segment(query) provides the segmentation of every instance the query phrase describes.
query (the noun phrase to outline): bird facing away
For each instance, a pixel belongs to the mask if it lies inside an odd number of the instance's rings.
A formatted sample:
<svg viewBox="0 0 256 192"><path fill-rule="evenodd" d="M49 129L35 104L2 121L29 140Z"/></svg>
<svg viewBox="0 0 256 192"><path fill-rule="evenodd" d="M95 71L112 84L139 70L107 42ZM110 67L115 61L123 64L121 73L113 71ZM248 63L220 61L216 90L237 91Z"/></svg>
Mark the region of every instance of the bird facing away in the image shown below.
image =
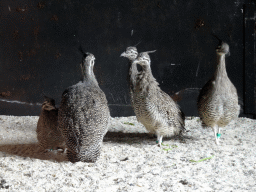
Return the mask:
<svg viewBox="0 0 256 192"><path fill-rule="evenodd" d="M136 60L133 61L133 64L138 64L142 66L142 71L138 73L137 77L137 81L133 97L134 101L134 110L138 121L142 123L149 132L157 135L157 142L160 147L161 145L163 136L167 136L180 135L184 129L185 131L184 124L185 116L178 106L169 95L164 92L160 89L159 85L154 77L153 77L150 66L151 62L148 52L143 52L139 54Z"/></svg>
<svg viewBox="0 0 256 192"><path fill-rule="evenodd" d="M215 141L217 145L219 145L220 131L220 127L224 127L229 124L230 121L237 118L239 114L240 108L238 104L238 99L237 90L228 77L226 70L225 63L225 55L229 54L229 45L223 41L219 40L219 44L216 49L217 57L217 67L215 72L211 79L206 83L200 92L197 103L198 110L200 119L202 120L203 124L212 128L214 132Z"/></svg>
<svg viewBox="0 0 256 192"><path fill-rule="evenodd" d="M37 134L37 138L39 142L40 147L45 150L46 149L54 150L60 148L64 150L65 146L64 138L62 136L60 130L59 130L57 125L58 121L58 110L55 106L55 100L44 96L45 100L43 104L42 105L42 111L39 118L37 125L37 131L36 129Z"/></svg>
<svg viewBox="0 0 256 192"><path fill-rule="evenodd" d="M121 54L121 57L125 57L129 59L129 67L128 78L130 93L131 104L133 108L133 94L135 90L136 82L136 78L138 73L137 66L136 64L133 64L133 61L137 58L138 54L137 49L136 47L127 47L126 51Z"/></svg>
<svg viewBox="0 0 256 192"><path fill-rule="evenodd" d="M62 99L59 111L58 122L59 120L59 127L63 135L67 145L67 156L70 162L75 162L79 161L88 162L95 162L98 158L100 154L102 145L103 139L107 131L110 114L108 106L106 97L104 93L100 88L96 79L94 75L93 70L95 59L94 54L87 53L87 57L83 61L81 66L83 75L83 80L76 84L67 88L62 95Z"/></svg>

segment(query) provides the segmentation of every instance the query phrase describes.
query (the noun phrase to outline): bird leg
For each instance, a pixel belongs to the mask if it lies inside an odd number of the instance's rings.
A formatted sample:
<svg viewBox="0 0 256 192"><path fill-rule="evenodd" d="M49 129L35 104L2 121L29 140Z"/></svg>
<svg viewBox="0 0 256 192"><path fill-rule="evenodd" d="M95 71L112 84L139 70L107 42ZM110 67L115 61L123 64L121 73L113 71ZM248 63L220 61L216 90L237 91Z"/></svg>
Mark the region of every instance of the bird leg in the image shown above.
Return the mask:
<svg viewBox="0 0 256 192"><path fill-rule="evenodd" d="M221 134L220 133L220 129L222 128L218 127L217 139L218 138L220 138Z"/></svg>
<svg viewBox="0 0 256 192"><path fill-rule="evenodd" d="M220 130L220 127L219 130L217 125L216 124L213 128L215 139L216 144L219 145L219 141L220 133L219 134ZM217 130L218 130L218 131L217 132Z"/></svg>
<svg viewBox="0 0 256 192"><path fill-rule="evenodd" d="M157 142L156 140L157 145L161 148L162 140L163 136L159 135L157 135Z"/></svg>
<svg viewBox="0 0 256 192"><path fill-rule="evenodd" d="M221 136L220 131L220 127L218 127L217 139L219 140Z"/></svg>

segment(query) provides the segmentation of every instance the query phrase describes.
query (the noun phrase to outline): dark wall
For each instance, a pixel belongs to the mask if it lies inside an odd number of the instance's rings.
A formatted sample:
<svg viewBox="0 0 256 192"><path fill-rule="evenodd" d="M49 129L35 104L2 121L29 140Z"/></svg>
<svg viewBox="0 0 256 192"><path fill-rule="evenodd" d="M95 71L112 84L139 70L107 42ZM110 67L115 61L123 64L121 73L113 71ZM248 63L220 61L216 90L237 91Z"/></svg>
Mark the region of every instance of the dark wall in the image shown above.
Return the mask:
<svg viewBox="0 0 256 192"><path fill-rule="evenodd" d="M227 71L231 80L236 87L242 105L244 88L243 61L243 8L245 1L221 0L206 1L202 0L129 0L114 0L110 1L96 0L88 1L80 0L63 0L35 1L25 0L20 1L1 0L0 6L0 114L11 115L40 115L40 104L43 100L42 94L54 98L59 105L63 90L81 80L80 64L82 56L78 49L81 44L84 51L93 53L96 58L95 73L99 83L106 95L111 109L111 116L123 116L134 115L130 105L127 82L128 62L125 58L120 58L120 54L129 46L137 44L138 51L158 50L150 55L152 60L151 66L153 74L162 89L178 101L186 115L197 115L196 104L196 98L200 89L213 74L215 67L215 48L218 42L210 33L216 34L230 45L231 56L226 59Z"/></svg>

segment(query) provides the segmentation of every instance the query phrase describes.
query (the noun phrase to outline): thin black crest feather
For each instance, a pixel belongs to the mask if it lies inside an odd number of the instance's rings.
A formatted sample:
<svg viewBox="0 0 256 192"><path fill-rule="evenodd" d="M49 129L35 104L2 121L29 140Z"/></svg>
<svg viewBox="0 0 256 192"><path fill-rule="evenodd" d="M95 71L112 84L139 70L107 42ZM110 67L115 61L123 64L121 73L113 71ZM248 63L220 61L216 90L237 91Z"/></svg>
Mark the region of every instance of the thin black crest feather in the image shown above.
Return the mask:
<svg viewBox="0 0 256 192"><path fill-rule="evenodd" d="M55 105L55 100L54 99L47 96L43 93L44 101L50 102L54 107Z"/></svg>
<svg viewBox="0 0 256 192"><path fill-rule="evenodd" d="M42 93L44 100L51 100L53 98L48 97L44 92Z"/></svg>
<svg viewBox="0 0 256 192"><path fill-rule="evenodd" d="M153 53L157 51L158 50L154 50L150 51L146 51L146 53Z"/></svg>
<svg viewBox="0 0 256 192"><path fill-rule="evenodd" d="M82 46L80 45L78 49L82 54L83 55L83 59L87 57L85 56L92 54L88 52L84 52Z"/></svg>
<svg viewBox="0 0 256 192"><path fill-rule="evenodd" d="M136 45L132 46L135 47L141 43L143 41L139 41Z"/></svg>
<svg viewBox="0 0 256 192"><path fill-rule="evenodd" d="M219 44L221 44L223 42L220 38L213 34L210 34L213 36L217 39L219 40Z"/></svg>
<svg viewBox="0 0 256 192"><path fill-rule="evenodd" d="M80 45L78 49L83 55L84 57L85 53L83 50L82 46Z"/></svg>

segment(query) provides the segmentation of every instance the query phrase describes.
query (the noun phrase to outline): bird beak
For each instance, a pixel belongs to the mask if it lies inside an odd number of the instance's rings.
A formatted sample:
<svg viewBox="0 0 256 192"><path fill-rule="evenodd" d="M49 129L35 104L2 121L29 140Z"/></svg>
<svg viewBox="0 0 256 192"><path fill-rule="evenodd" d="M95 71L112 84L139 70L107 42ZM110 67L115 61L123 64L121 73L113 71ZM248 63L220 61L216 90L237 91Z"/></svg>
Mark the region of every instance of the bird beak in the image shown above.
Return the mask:
<svg viewBox="0 0 256 192"><path fill-rule="evenodd" d="M124 52L119 56L121 57L125 57L126 56L126 52Z"/></svg>

